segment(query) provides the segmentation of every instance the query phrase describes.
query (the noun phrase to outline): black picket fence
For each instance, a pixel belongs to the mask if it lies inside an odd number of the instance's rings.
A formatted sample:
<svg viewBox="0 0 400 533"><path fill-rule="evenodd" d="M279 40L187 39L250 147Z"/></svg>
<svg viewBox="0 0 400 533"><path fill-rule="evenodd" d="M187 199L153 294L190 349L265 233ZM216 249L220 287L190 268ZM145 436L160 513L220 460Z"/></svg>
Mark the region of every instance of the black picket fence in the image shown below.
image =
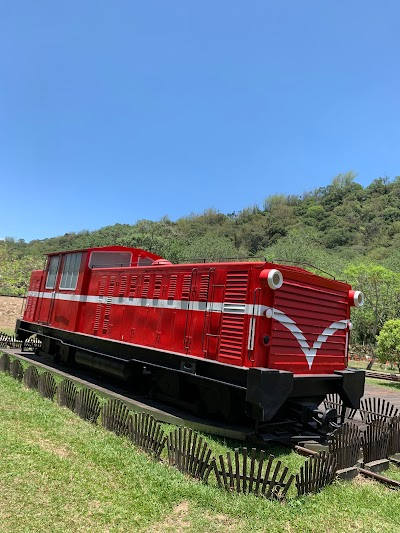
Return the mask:
<svg viewBox="0 0 400 533"><path fill-rule="evenodd" d="M24 342L20 340L17 340L15 336L12 336L2 332L0 332L0 348L21 349L33 351L40 348L42 344L40 340L35 337L31 337Z"/></svg>
<svg viewBox="0 0 400 533"><path fill-rule="evenodd" d="M26 387L37 390L44 398L57 401L60 406L65 406L83 419L95 424L100 424L106 429L118 435L128 438L131 443L156 459L176 468L183 473L208 484L214 477L214 483L221 489L273 500L285 501L291 486L295 487L299 496L318 492L333 481L338 471L355 465L364 454L364 462L385 458L400 453L400 417L394 416L389 419L387 415L388 407L384 406L385 416L372 419L364 432L351 422L344 423L333 435L328 450L317 454L307 460L298 473L290 474L287 466L273 456L254 449L238 448L231 452L215 457L209 445L200 434L186 427L176 429L166 436L161 424L147 413L130 411L122 401L115 399L102 403L94 391L87 388L78 389L72 381L65 379L57 384L52 373L44 371L40 374L35 366L28 366L25 371L18 359L11 360L8 354L0 356L0 370L23 382Z"/></svg>

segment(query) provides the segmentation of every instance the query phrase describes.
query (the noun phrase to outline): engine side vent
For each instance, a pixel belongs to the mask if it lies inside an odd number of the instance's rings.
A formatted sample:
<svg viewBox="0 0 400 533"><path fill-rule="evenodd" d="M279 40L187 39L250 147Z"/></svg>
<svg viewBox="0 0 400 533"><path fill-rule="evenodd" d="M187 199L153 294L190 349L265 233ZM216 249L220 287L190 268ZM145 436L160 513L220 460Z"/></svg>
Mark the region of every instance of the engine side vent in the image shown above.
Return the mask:
<svg viewBox="0 0 400 533"><path fill-rule="evenodd" d="M142 291L141 294L141 298L146 298L148 297L150 282L150 275L145 275L143 281Z"/></svg>
<svg viewBox="0 0 400 533"><path fill-rule="evenodd" d="M112 298L114 293L116 282L116 277L111 275L110 279L107 293L103 324L103 331L102 329L103 334L107 334L109 330L109 325L110 317L112 306Z"/></svg>
<svg viewBox="0 0 400 533"><path fill-rule="evenodd" d="M223 357L234 358L241 358L243 353L243 343L244 337L246 301L248 282L248 271L234 271L227 273L226 286L221 327L221 333L219 349L219 355Z"/></svg>
<svg viewBox="0 0 400 533"><path fill-rule="evenodd" d="M208 299L208 293L209 287L210 275L208 274L203 274L200 279L199 300L202 301L207 301Z"/></svg>
<svg viewBox="0 0 400 533"><path fill-rule="evenodd" d="M98 333L100 321L101 313L102 309L103 297L105 293L105 289L107 278L107 276L101 276L101 278L99 284L99 300L96 307L94 323L93 328L93 333L96 334Z"/></svg>
<svg viewBox="0 0 400 533"><path fill-rule="evenodd" d="M127 282L127 276L122 276L121 279L119 287L118 295L119 297L123 297L125 293Z"/></svg>
<svg viewBox="0 0 400 533"><path fill-rule="evenodd" d="M160 298L161 293L162 281L162 275L156 275L155 280L153 296L153 298Z"/></svg>
<svg viewBox="0 0 400 533"><path fill-rule="evenodd" d="M177 276L178 275L174 274L170 276L169 286L168 293L168 298L169 300L173 300L175 297L176 290L177 286Z"/></svg>
<svg viewBox="0 0 400 533"><path fill-rule="evenodd" d="M182 300L189 300L190 291L191 279L191 274L185 274L183 278L182 293Z"/></svg>
<svg viewBox="0 0 400 533"><path fill-rule="evenodd" d="M137 284L137 275L135 275L131 277L131 278L129 290L129 298L134 298L136 294Z"/></svg>

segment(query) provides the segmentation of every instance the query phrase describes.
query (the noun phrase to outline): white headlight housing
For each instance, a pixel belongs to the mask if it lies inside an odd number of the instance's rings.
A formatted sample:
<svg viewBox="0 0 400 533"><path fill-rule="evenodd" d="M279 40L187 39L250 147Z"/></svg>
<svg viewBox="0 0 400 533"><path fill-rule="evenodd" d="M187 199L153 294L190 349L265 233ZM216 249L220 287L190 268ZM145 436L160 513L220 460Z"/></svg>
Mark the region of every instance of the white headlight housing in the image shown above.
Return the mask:
<svg viewBox="0 0 400 533"><path fill-rule="evenodd" d="M273 290L279 289L282 286L283 282L283 276L281 272L279 270L275 269L271 269L268 274L267 280L268 284L269 287Z"/></svg>

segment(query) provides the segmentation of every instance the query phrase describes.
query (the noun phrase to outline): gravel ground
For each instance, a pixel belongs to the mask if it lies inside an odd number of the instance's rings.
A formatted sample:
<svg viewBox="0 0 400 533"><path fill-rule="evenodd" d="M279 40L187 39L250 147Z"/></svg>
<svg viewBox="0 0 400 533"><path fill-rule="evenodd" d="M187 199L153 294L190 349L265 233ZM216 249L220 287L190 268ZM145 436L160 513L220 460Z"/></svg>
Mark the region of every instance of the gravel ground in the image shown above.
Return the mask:
<svg viewBox="0 0 400 533"><path fill-rule="evenodd" d="M3 331L5 329L10 330L14 330L16 321L21 315L24 303L24 298L12 297L0 296L0 331Z"/></svg>

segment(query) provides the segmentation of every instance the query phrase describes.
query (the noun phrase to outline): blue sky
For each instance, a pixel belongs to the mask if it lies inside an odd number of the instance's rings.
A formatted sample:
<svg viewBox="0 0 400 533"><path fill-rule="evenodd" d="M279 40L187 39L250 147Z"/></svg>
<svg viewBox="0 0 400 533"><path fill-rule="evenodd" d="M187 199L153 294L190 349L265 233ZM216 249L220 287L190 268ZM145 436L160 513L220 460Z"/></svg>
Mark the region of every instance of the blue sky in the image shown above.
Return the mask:
<svg viewBox="0 0 400 533"><path fill-rule="evenodd" d="M298 194L329 183L336 174L354 169L362 186L385 174L391 179L400 174L400 42L398 28L400 9L399 1L371 1L173 0L70 0L0 1L0 176L1 184L0 239L9 236L28 241L86 229L91 230L115 223L133 223L142 218L157 220L166 214L173 220L212 207L226 214L261 202L273 193Z"/></svg>

